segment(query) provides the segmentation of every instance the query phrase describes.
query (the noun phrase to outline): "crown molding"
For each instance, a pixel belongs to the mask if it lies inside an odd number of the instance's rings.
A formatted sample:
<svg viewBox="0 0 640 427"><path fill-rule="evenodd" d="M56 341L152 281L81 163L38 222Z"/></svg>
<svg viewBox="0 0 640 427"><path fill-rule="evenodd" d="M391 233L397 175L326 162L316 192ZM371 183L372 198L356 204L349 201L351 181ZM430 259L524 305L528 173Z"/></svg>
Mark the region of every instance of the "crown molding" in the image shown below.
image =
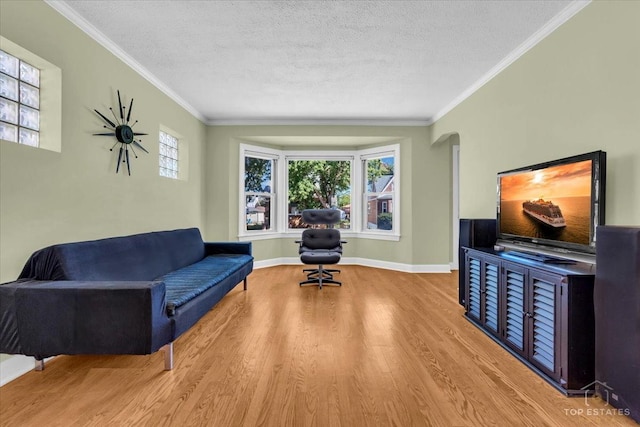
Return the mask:
<svg viewBox="0 0 640 427"><path fill-rule="evenodd" d="M149 82L200 121L206 124L206 118L197 110L168 87L143 66L129 55L110 39L68 5L65 1L57 0L45 0L43 1L80 29Z"/></svg>
<svg viewBox="0 0 640 427"><path fill-rule="evenodd" d="M576 0L571 3L562 11L514 50L495 66L440 111L431 118L431 123L434 123L448 113L482 87L536 45L588 5L593 0Z"/></svg>
<svg viewBox="0 0 640 427"><path fill-rule="evenodd" d="M210 126L294 126L298 125L321 126L376 126L421 127L431 125L448 113L482 87L550 34L589 4L593 0L576 0L571 3L561 12L508 55L478 80L464 91L445 107L434 115L423 119L320 119L309 118L291 119L243 119L239 118L219 119L208 119L183 99L123 50L115 43L80 15L63 0L45 0L43 1L75 25L157 88L200 121Z"/></svg>
<svg viewBox="0 0 640 427"><path fill-rule="evenodd" d="M400 119L314 119L310 118L290 119L214 119L206 121L206 124L212 126L294 126L298 125L335 126L362 126L415 127L422 127L430 125L434 122L429 119L410 120Z"/></svg>
<svg viewBox="0 0 640 427"><path fill-rule="evenodd" d="M280 126L310 125L377 126L401 126L405 127L422 126L428 126L434 122L429 119L340 119L315 119L311 118L289 119L244 119L240 118L220 119L208 119L166 85L104 34L78 13L63 0L43 0L50 6L118 58L195 117L207 125L212 126Z"/></svg>

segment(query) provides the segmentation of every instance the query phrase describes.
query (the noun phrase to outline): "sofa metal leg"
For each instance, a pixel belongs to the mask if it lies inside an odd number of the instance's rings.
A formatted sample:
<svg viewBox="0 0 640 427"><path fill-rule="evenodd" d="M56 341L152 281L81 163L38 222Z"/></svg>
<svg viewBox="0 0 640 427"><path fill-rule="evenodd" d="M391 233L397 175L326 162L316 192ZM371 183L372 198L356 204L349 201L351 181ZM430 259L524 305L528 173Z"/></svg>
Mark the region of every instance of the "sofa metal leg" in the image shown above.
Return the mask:
<svg viewBox="0 0 640 427"><path fill-rule="evenodd" d="M35 366L34 370L37 371L43 371L45 366L44 360L35 359Z"/></svg>
<svg viewBox="0 0 640 427"><path fill-rule="evenodd" d="M244 278L244 289L246 292L247 288L247 278Z"/></svg>
<svg viewBox="0 0 640 427"><path fill-rule="evenodd" d="M164 363L165 365L164 370L172 370L174 366L173 351L173 342L171 342L162 347L161 346L161 351L165 352L164 353Z"/></svg>

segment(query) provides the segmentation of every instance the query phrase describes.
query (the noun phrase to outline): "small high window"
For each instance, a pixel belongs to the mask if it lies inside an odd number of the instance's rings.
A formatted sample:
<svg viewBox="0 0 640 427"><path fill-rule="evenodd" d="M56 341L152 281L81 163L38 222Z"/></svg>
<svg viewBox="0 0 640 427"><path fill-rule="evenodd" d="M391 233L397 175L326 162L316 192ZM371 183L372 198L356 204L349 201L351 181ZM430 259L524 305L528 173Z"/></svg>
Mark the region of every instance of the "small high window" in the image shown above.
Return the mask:
<svg viewBox="0 0 640 427"><path fill-rule="evenodd" d="M35 147L39 147L40 133L40 70L28 63L0 49L0 138L4 140L18 143Z"/></svg>
<svg viewBox="0 0 640 427"><path fill-rule="evenodd" d="M159 172L160 176L176 179L179 177L179 143L178 138L166 132L160 131L159 136Z"/></svg>

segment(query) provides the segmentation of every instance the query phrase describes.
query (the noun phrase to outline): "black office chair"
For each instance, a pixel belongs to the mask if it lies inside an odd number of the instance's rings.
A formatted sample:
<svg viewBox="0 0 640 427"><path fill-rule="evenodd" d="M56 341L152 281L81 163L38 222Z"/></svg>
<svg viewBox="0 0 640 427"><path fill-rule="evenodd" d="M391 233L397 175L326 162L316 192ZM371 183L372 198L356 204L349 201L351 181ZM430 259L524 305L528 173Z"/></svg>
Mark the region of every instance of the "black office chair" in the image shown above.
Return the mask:
<svg viewBox="0 0 640 427"><path fill-rule="evenodd" d="M341 241L340 230L333 228L310 228L303 231L301 240L296 241L299 245L299 252L301 261L305 264L318 265L317 269L304 269L303 272L307 273L307 280L300 282L300 286L311 284L312 285L318 285L321 290L324 283L341 286L342 283L334 279L333 274L341 271L334 269L325 269L324 265L336 264L340 261L342 253L342 244L347 242ZM305 223L312 225L324 224L328 226L332 226L340 221L340 211L335 209L311 209L302 211L302 218Z"/></svg>

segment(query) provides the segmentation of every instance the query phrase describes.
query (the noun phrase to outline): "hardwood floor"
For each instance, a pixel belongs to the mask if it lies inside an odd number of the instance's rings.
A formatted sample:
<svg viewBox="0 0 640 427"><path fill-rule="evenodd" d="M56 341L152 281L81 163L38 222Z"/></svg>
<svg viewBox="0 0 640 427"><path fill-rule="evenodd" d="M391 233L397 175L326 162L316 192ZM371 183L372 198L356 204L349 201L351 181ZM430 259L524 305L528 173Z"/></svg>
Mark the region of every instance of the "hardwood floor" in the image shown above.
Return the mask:
<svg viewBox="0 0 640 427"><path fill-rule="evenodd" d="M298 281L303 279L301 266L282 266L253 271L247 293L238 285L194 327L175 342L175 370L163 372L163 358L160 352L149 356L60 356L48 363L44 372L31 372L0 388L0 424L4 426L34 426L135 425L168 426L198 425L215 426L390 426L578 426L599 425L614 426L637 425L629 418L617 414L599 398L566 398L463 318L463 309L457 303L457 274L412 274L354 266L341 266L343 287L298 287Z"/></svg>

